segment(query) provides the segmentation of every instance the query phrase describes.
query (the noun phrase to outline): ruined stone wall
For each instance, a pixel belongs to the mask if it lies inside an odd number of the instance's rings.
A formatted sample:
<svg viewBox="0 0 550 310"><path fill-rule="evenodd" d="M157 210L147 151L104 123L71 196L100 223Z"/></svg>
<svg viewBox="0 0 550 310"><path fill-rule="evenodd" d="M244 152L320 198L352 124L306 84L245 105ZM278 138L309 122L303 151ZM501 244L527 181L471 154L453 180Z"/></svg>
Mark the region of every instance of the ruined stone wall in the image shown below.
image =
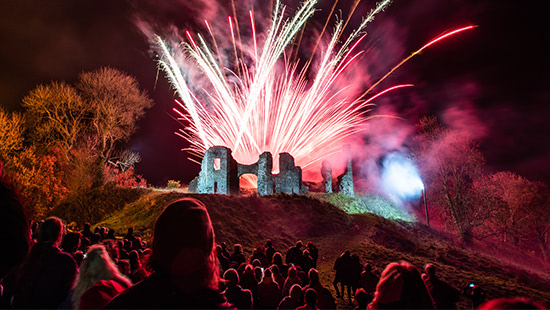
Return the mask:
<svg viewBox="0 0 550 310"><path fill-rule="evenodd" d="M249 173L257 175L258 196L271 195L275 193L302 194L307 192L308 188L303 185L301 168L295 166L294 158L289 153L283 153L279 154L279 161L280 173L276 175L272 175L273 163L272 155L268 152L260 154L258 162L248 165L238 164L233 158L229 148L219 146L210 148L204 155L199 176L192 181L189 186L189 191L193 192L202 193L239 194L239 179L241 175Z"/></svg>
<svg viewBox="0 0 550 310"><path fill-rule="evenodd" d="M199 175L196 185L196 193L238 194L239 192L238 164L231 155L231 151L229 148L217 146L208 149L203 158Z"/></svg>

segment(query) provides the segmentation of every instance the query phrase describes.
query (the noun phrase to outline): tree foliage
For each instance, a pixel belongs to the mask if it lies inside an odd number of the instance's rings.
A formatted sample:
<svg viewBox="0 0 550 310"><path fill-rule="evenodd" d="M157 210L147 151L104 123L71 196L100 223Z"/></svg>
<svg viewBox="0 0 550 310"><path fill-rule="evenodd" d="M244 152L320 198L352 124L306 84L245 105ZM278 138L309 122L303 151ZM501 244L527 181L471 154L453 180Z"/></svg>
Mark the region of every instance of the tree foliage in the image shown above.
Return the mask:
<svg viewBox="0 0 550 310"><path fill-rule="evenodd" d="M0 110L0 159L4 162L5 170L35 207L35 216L40 218L48 215L52 208L68 195L82 193L103 185L105 181L105 166L113 154L120 153L121 144L129 139L136 129L136 123L154 103L141 89L134 78L112 68L103 68L96 71L81 73L76 88L64 82L53 82L35 87L22 100L23 114L9 113ZM124 171L139 162L139 156L133 152L133 156L124 159ZM145 179L139 178L139 185L145 185ZM132 170L127 179L135 178Z"/></svg>
<svg viewBox="0 0 550 310"><path fill-rule="evenodd" d="M7 112L0 108L0 159L3 158L14 155L21 150L23 146L24 136L24 129L25 131L24 121L22 115L18 113L11 113Z"/></svg>
<svg viewBox="0 0 550 310"><path fill-rule="evenodd" d="M144 115L146 109L152 107L153 102L144 92L140 90L137 81L132 77L112 68L102 68L96 71L82 73L79 78L78 88L87 104L91 119L91 125L98 140L100 157L106 162L112 154L115 148L117 142L126 142L136 130L136 121Z"/></svg>
<svg viewBox="0 0 550 310"><path fill-rule="evenodd" d="M53 82L47 85L40 85L34 89L26 96L22 99L22 105L26 110L26 115L29 120L29 127L33 129L29 133L30 140L46 147L56 144L60 144L69 160L69 153L85 132L87 126L85 121L86 105L75 88L63 82Z"/></svg>

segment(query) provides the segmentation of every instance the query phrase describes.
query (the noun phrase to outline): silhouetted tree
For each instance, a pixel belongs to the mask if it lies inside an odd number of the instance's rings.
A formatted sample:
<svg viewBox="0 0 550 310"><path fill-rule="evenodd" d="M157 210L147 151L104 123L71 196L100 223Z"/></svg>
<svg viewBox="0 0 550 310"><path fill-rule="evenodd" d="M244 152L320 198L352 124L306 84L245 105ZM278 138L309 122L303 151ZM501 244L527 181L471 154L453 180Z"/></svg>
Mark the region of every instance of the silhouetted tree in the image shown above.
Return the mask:
<svg viewBox="0 0 550 310"><path fill-rule="evenodd" d="M434 117L425 117L420 120L419 127L419 135L415 136L416 148L415 152L426 187L427 192L431 202L439 207L443 207L445 215L452 220L458 234L465 242L470 242L473 237L473 231L482 224L490 215L490 206L482 205L477 202L473 182L483 176L484 159L477 146L468 136L460 132L448 129L438 124Z"/></svg>

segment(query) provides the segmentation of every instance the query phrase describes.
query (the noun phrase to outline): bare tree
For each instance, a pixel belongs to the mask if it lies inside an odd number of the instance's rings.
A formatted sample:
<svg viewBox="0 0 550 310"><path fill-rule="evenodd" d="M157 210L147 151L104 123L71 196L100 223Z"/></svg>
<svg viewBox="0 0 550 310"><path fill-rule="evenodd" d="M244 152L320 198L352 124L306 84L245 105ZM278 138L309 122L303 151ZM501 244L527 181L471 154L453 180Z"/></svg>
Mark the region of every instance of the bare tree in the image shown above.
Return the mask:
<svg viewBox="0 0 550 310"><path fill-rule="evenodd" d="M134 166L141 161L141 157L138 153L127 150L124 150L119 154L108 160L108 163L113 166L120 169L123 173L124 172L129 168Z"/></svg>
<svg viewBox="0 0 550 310"><path fill-rule="evenodd" d="M477 200L473 181L480 179L483 175L484 159L477 146L469 137L459 132L445 128L438 124L436 118L431 118L423 118L420 123L420 133L415 139L416 144L415 155L425 182L427 190L433 204L444 208L445 213L452 222L461 238L466 242L470 242L474 236L474 230L484 224L486 219L490 216L492 206L481 204Z"/></svg>
<svg viewBox="0 0 550 310"><path fill-rule="evenodd" d="M145 114L145 110L153 106L153 102L144 92L140 90L137 81L132 77L125 74L118 70L111 68L102 68L93 72L86 72L81 74L77 86L86 102L91 120L91 125L98 138L99 146L99 154L105 164L112 155L117 142L126 142L136 130L136 122Z"/></svg>

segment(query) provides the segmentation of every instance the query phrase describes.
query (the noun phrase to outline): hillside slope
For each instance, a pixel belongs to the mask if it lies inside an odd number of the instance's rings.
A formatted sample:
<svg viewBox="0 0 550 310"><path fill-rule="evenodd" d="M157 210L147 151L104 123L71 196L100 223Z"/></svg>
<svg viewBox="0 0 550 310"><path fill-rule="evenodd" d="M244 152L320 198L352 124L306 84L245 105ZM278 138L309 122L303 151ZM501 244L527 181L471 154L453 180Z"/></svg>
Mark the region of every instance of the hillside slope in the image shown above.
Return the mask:
<svg viewBox="0 0 550 310"><path fill-rule="evenodd" d="M316 244L320 251L318 266L323 282L332 290L333 268L334 260L346 249L359 255L362 262L371 262L377 271L381 272L387 263L403 259L409 261L421 269L424 264L430 262L436 265L442 278L460 289L471 282L481 286L490 298L518 296L529 296L550 305L550 277L531 272L517 266L505 263L495 258L470 250L462 248L434 232L417 223L389 220L373 214L348 214L332 204L308 196L288 195L277 195L265 197L241 197L218 195L185 194L178 192L159 192L151 191L136 201L126 205L122 210L114 214L97 225L114 228L122 234L130 225L145 238L149 238L154 221L167 203L182 197L194 197L204 202L210 213L218 242L224 241L231 245L241 242L248 256L254 247L265 242L267 238L272 239L275 247L283 252L297 240L312 241ZM471 308L470 301L465 298L458 304L462 308ZM339 301L340 308L350 308L349 304Z"/></svg>

